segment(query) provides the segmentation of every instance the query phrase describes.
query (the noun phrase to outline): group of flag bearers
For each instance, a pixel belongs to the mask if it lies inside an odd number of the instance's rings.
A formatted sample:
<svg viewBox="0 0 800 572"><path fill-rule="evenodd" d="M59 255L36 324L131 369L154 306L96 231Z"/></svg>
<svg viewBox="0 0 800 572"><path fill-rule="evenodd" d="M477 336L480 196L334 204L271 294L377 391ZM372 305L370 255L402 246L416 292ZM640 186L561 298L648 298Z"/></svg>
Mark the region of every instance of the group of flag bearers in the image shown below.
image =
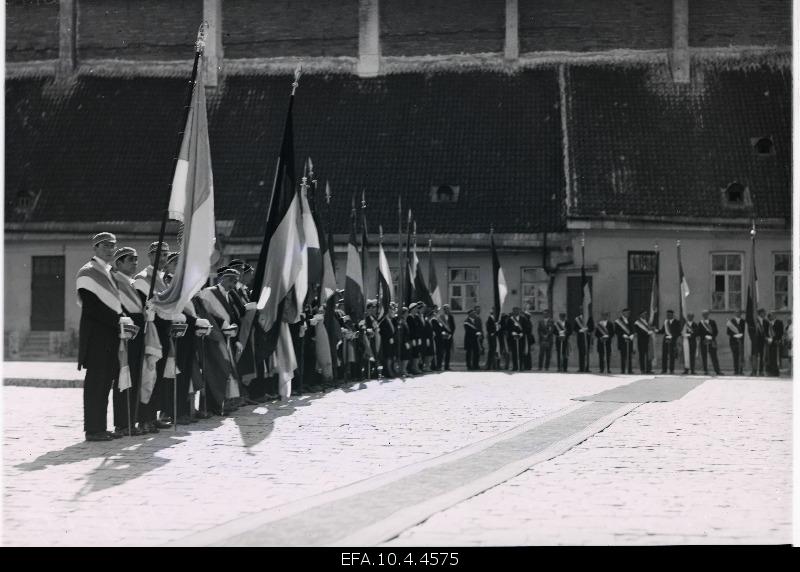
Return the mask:
<svg viewBox="0 0 800 572"><path fill-rule="evenodd" d="M416 224L409 209L404 250L401 209L398 198L398 263L403 272L396 296L380 229L375 299L367 300L369 242L364 192L359 213L353 195L344 289L337 289L330 218L330 187L326 185L324 200L317 200L317 183L310 158L298 183L295 174L292 110L300 73L295 73L266 221L264 238L256 267L236 259L212 272L212 260L220 258L215 245L214 198L202 64L204 30L201 26L167 208L163 212L160 236L148 249L149 265L139 272L138 251L128 246L119 247L112 232L100 232L91 239L95 255L77 272L76 291L81 312L78 368L86 370L84 389L84 430L88 441L101 441L154 432L214 415L230 415L244 404L254 405L359 380L410 375L449 369L456 323L448 305L442 303L435 273L430 239L428 281L423 278L417 255ZM533 345L539 344L538 369L548 369L554 346L559 371L567 370L570 336L576 335L581 371L588 371L592 339L596 338L601 372L611 372L612 339L616 336L624 373L631 371L634 346L639 350L641 371L649 371L650 339L655 333L652 317L631 323L628 311L612 323L606 314L595 325L588 310L589 291L584 272L584 312L568 322L563 314L553 321L547 313L534 334L531 315L515 307L511 314L500 313L507 290L491 232L495 293L494 308L486 322L489 350L487 369L501 369L501 357L516 370L532 369ZM669 316L661 331L668 351L663 370L673 371L675 339L682 336L687 370L694 374L694 356L698 341L704 366L709 355L716 371L716 323L705 320L675 325ZM782 335L781 323L760 314L759 320L747 321L759 372L777 373L774 350ZM477 370L484 345L480 308L475 307L464 322L468 369ZM168 219L180 222L179 248L172 253L164 239ZM740 320L728 323L728 332L738 344L745 330ZM108 396L113 387L114 432L106 430ZM735 353L737 373L741 374L744 350Z"/></svg>

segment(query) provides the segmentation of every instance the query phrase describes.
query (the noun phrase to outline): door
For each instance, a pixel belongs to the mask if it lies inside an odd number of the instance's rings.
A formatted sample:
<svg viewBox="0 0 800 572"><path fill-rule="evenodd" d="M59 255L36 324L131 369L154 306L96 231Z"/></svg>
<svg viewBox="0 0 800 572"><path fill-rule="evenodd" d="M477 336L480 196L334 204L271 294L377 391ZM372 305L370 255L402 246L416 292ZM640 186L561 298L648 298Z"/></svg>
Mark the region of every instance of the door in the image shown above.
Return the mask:
<svg viewBox="0 0 800 572"><path fill-rule="evenodd" d="M641 312L650 310L653 281L658 279L658 252L629 251L628 256L628 307L631 312L632 321L637 320Z"/></svg>
<svg viewBox="0 0 800 572"><path fill-rule="evenodd" d="M33 256L32 261L31 316L31 330L48 331L64 331L65 295L65 278L64 274L65 262L65 256Z"/></svg>
<svg viewBox="0 0 800 572"><path fill-rule="evenodd" d="M583 298L582 281L581 276L567 276L567 319L571 320L582 312ZM587 276L590 292L593 292L592 276ZM588 319L588 316L583 317Z"/></svg>

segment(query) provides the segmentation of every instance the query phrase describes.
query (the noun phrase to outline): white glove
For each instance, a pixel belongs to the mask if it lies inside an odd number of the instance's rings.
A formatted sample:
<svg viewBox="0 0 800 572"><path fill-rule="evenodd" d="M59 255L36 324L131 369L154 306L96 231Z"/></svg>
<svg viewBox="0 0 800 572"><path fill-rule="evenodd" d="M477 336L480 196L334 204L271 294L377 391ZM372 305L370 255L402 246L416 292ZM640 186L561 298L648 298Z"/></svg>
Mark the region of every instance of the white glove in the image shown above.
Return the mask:
<svg viewBox="0 0 800 572"><path fill-rule="evenodd" d="M198 318L195 323L195 335L199 337L203 337L209 333L212 327L212 325L207 319L203 318Z"/></svg>
<svg viewBox="0 0 800 572"><path fill-rule="evenodd" d="M154 321L155 316L155 312L152 308L148 307L146 311L146 321L150 322Z"/></svg>
<svg viewBox="0 0 800 572"><path fill-rule="evenodd" d="M245 311L254 310L257 308L257 302L247 302L245 305Z"/></svg>
<svg viewBox="0 0 800 572"><path fill-rule="evenodd" d="M710 335L706 335L705 338L707 340L712 340L712 336Z"/></svg>
<svg viewBox="0 0 800 572"><path fill-rule="evenodd" d="M738 338L742 338L743 336L743 334L739 333L741 334L735 334L734 337L738 339Z"/></svg>
<svg viewBox="0 0 800 572"><path fill-rule="evenodd" d="M131 339L133 334L132 330L136 327L133 321L130 317L126 316L120 316L119 321L120 330L119 337L121 339Z"/></svg>
<svg viewBox="0 0 800 572"><path fill-rule="evenodd" d="M235 344L235 360L239 361L238 360L243 352L243 346L241 342L237 341Z"/></svg>

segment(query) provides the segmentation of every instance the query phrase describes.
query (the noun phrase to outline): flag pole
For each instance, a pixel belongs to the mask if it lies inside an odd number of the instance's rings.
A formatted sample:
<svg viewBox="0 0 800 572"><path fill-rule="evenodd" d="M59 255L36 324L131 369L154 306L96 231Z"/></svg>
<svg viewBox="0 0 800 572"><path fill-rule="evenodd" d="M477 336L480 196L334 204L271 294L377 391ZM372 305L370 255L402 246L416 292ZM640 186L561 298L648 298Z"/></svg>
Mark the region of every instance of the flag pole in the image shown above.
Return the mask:
<svg viewBox="0 0 800 572"><path fill-rule="evenodd" d="M206 31L208 27L208 22L204 21L199 25L195 46L195 52L192 70L184 106L184 112L177 140L177 147L174 154L166 206L163 210L158 242L148 294L145 304L145 322L142 335L146 334L148 326L147 313L147 305L154 295L155 285L168 218L169 202L171 198L174 175L179 158L187 122L191 108L191 104L197 79L199 63L205 47ZM138 420L139 403L142 399L136 398L134 417ZM142 352L140 371L143 371L147 352ZM143 386L140 380L140 393Z"/></svg>
<svg viewBox="0 0 800 572"><path fill-rule="evenodd" d="M397 315L398 326L397 331L396 358L396 363L398 368L402 367L401 354L401 347L404 342L403 337L400 332L399 323L401 311L404 302L403 291L404 286L403 281L402 246L402 199L398 193L397 216L398 214L398 251L397 255L398 259L397 303L398 310ZM406 374L403 370L402 375Z"/></svg>
<svg viewBox="0 0 800 572"><path fill-rule="evenodd" d="M589 344L590 342L590 335L588 331L588 321L589 317L588 315L583 315L584 324L584 328L587 328L587 332L583 332L585 352L585 368L587 372L589 371L590 357L591 353ZM581 232L581 263L583 280L586 280L585 271L585 232ZM585 284L581 284L582 296L582 300L585 295L583 289L588 285L584 283ZM588 314L588 305L586 309L587 310L586 314ZM583 306L583 299L582 304Z"/></svg>
<svg viewBox="0 0 800 572"><path fill-rule="evenodd" d="M332 239L331 222L331 210L330 203L332 194L331 193L329 181L326 180L325 192L326 214L327 231L328 235L326 239L330 238L331 240L326 240L328 243L328 255L331 261L331 270L334 269L335 254L334 245ZM335 388L340 373L336 349L334 346L332 349L332 363L333 383ZM333 318L336 319L335 310L336 298L337 294L335 284L334 291L330 298L333 298L334 304L334 314ZM326 299L326 306L328 303L328 299ZM327 324L325 329L327 330Z"/></svg>

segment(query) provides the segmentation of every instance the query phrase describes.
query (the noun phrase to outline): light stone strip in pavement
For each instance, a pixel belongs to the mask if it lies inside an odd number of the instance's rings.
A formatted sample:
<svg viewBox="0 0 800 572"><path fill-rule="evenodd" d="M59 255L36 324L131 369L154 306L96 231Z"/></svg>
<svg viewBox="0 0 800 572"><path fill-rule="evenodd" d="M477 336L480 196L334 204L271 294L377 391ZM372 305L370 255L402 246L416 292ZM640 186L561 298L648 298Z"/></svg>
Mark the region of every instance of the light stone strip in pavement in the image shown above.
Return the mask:
<svg viewBox="0 0 800 572"><path fill-rule="evenodd" d="M247 523L234 523L182 539L177 545L260 546L310 546L352 544L376 544L394 537L405 529L423 521L434 513L477 494L523 472L533 464L553 458L586 439L636 408L639 404L591 403L553 416L525 430L498 440L483 449L455 458L444 456L434 465L385 483L370 479L360 484L360 491L355 490L318 505L299 511L268 511L256 527L252 516Z"/></svg>

